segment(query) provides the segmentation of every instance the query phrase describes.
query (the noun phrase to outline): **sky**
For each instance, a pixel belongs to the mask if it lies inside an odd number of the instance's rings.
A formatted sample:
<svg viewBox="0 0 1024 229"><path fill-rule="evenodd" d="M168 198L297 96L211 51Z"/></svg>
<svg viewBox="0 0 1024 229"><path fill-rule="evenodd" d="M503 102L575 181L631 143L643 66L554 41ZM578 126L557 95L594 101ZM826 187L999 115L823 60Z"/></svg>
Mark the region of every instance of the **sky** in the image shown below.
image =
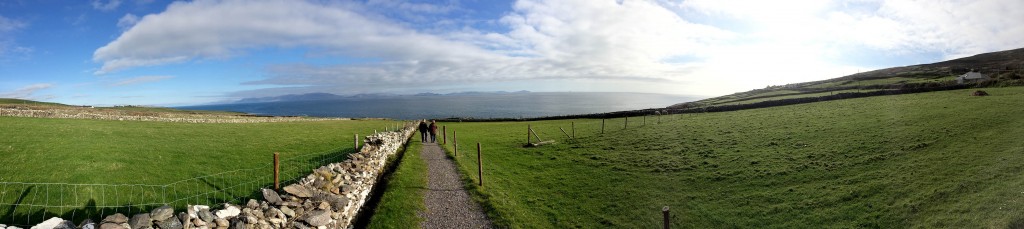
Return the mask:
<svg viewBox="0 0 1024 229"><path fill-rule="evenodd" d="M427 92L499 91L638 92L710 97L776 85L827 79L875 69L935 62L983 53L1024 47L1024 1L1016 0L520 0L512 1L476 0L403 1L397 0L205 0L183 1L141 0L0 0L0 97L29 99L79 105L144 105L167 106L191 105L232 101L244 98L320 92L347 95L367 93L413 94Z"/></svg>

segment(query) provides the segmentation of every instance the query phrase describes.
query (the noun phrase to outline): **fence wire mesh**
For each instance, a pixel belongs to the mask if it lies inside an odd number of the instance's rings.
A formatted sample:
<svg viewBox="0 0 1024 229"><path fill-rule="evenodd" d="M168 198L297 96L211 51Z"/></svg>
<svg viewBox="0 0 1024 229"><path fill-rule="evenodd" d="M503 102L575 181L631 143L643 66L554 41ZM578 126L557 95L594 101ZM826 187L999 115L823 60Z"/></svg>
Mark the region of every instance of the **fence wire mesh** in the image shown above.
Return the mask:
<svg viewBox="0 0 1024 229"><path fill-rule="evenodd" d="M133 215L148 212L153 209L165 205L169 205L181 210L190 205L209 205L214 206L224 203L240 203L248 199L260 199L260 188L269 188L273 186L273 163L268 153L267 162L254 167L229 170L217 173L197 176L164 184L87 184L12 182L0 181L0 224L28 227L55 216L78 223L88 218L96 222L102 217L115 213L122 213L129 217ZM355 150L350 146L324 152L282 157L279 163L280 182L282 186L296 182L313 170L323 165L342 161Z"/></svg>

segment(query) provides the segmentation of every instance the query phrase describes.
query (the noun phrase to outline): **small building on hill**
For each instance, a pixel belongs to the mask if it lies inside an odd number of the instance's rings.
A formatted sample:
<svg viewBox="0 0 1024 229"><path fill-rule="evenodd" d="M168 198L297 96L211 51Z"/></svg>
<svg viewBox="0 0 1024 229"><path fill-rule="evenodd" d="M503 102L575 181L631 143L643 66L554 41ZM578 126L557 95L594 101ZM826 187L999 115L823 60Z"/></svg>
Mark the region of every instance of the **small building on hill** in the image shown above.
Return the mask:
<svg viewBox="0 0 1024 229"><path fill-rule="evenodd" d="M970 71L970 72L964 74L956 78L958 84L977 82L981 81L990 80L991 78L986 75L974 71Z"/></svg>

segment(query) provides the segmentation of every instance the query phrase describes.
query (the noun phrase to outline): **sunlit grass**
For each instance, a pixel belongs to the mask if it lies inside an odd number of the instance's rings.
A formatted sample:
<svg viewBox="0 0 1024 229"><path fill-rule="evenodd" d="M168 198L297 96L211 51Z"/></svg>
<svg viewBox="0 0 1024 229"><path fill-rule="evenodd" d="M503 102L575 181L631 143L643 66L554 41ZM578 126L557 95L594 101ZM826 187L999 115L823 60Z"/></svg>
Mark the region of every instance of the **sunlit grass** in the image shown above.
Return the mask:
<svg viewBox="0 0 1024 229"><path fill-rule="evenodd" d="M1019 141L1024 134L1024 88L985 88L994 96L972 97L969 90L960 90L852 99L731 112L664 116L658 125L656 116L647 117L647 126L641 126L641 117L629 117L629 128L623 131L624 119L607 119L603 136L600 132L601 120L573 120L485 123L443 123L449 131L458 131L458 166L476 184L476 142L483 146L484 187L471 187L499 225L520 228L651 228L660 226L662 206L671 206L674 228L711 228L734 227L761 228L880 227L949 227L958 228L1005 227L1024 218L1024 141ZM545 140L556 139L558 144L524 149L528 124ZM569 140L559 128L571 131L570 121L576 124L576 140ZM445 148L453 151L451 138Z"/></svg>

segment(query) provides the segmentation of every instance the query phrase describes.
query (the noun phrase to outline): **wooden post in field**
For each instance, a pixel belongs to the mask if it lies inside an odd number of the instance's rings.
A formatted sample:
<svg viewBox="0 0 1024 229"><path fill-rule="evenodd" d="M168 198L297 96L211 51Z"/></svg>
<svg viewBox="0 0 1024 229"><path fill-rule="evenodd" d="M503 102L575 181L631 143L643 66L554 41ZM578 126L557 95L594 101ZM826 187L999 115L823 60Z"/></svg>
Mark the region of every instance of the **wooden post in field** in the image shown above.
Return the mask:
<svg viewBox="0 0 1024 229"><path fill-rule="evenodd" d="M274 180L274 189L275 191L280 189L279 182L279 153L275 152L273 155L273 162L274 170L273 168L274 174L273 173Z"/></svg>
<svg viewBox="0 0 1024 229"><path fill-rule="evenodd" d="M527 144L530 144L531 142L530 135L532 131L532 129L531 125L528 124L527 139Z"/></svg>
<svg viewBox="0 0 1024 229"><path fill-rule="evenodd" d="M457 156L457 145L458 147L457 140L457 131L455 130L453 130L453 154L456 158Z"/></svg>
<svg viewBox="0 0 1024 229"><path fill-rule="evenodd" d="M605 127L605 123L606 119L602 119L601 132L602 135L604 132Z"/></svg>
<svg viewBox="0 0 1024 229"><path fill-rule="evenodd" d="M483 186L482 170L482 166L481 145L478 141L477 145L478 159L478 172L479 182L479 186Z"/></svg>
<svg viewBox="0 0 1024 229"><path fill-rule="evenodd" d="M669 208L670 207L666 206L662 208L663 218L663 228L666 229L670 229L670 215Z"/></svg>
<svg viewBox="0 0 1024 229"><path fill-rule="evenodd" d="M628 116L626 116L625 119L624 125L624 129L627 129L628 127Z"/></svg>
<svg viewBox="0 0 1024 229"><path fill-rule="evenodd" d="M358 134L354 134L354 150L358 151L359 149L359 147Z"/></svg>
<svg viewBox="0 0 1024 229"><path fill-rule="evenodd" d="M571 122L571 129L572 137L574 140L575 136L575 133L574 122Z"/></svg>
<svg viewBox="0 0 1024 229"><path fill-rule="evenodd" d="M442 126L442 132L443 136L442 134L443 139L442 144L445 144L446 146L446 126Z"/></svg>

